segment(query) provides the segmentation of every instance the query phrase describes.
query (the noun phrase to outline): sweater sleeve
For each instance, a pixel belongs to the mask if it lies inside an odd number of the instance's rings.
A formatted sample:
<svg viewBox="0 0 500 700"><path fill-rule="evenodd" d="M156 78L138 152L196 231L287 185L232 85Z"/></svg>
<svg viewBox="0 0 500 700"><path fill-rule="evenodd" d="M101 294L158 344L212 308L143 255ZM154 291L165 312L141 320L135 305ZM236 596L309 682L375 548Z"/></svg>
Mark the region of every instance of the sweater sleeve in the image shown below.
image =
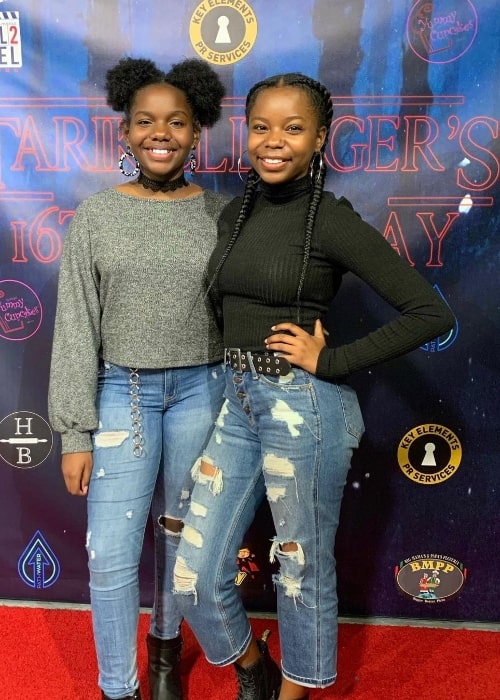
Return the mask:
<svg viewBox="0 0 500 700"><path fill-rule="evenodd" d="M95 402L100 341L100 309L97 274L94 269L90 236L90 225L84 204L76 210L64 243L59 275L57 304L51 362L48 403L49 419L54 430L61 433L62 453L69 453L92 450L90 433L97 428L98 423Z"/></svg>
<svg viewBox="0 0 500 700"><path fill-rule="evenodd" d="M454 325L455 319L450 309L431 284L402 258L396 252L378 231L362 220L351 208L341 201L334 209L328 207L329 215L335 217L334 232L331 224L322 223L330 231L324 244L327 255L365 282L398 312L397 316L376 330L361 338L342 346L322 349L318 360L317 376L326 379L340 379L354 372L408 353L451 329Z"/></svg>

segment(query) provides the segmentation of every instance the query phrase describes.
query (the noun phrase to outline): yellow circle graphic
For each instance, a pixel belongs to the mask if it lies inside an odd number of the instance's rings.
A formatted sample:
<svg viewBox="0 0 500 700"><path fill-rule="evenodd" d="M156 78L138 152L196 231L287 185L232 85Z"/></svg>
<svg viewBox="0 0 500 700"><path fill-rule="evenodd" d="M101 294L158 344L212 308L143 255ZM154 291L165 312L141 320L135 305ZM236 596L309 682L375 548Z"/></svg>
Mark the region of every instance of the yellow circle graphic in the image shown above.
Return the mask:
<svg viewBox="0 0 500 700"><path fill-rule="evenodd" d="M417 426L406 433L399 444L397 454L398 462L401 470L410 480L423 485L434 485L442 482L454 475L460 464L462 456L462 449L460 441L454 432L442 425L430 423Z"/></svg>
<svg viewBox="0 0 500 700"><path fill-rule="evenodd" d="M198 4L191 17L190 24L190 39L193 47L200 57L213 64L221 66L233 64L243 59L251 51L257 36L257 17L249 4L240 0L206 0Z"/></svg>

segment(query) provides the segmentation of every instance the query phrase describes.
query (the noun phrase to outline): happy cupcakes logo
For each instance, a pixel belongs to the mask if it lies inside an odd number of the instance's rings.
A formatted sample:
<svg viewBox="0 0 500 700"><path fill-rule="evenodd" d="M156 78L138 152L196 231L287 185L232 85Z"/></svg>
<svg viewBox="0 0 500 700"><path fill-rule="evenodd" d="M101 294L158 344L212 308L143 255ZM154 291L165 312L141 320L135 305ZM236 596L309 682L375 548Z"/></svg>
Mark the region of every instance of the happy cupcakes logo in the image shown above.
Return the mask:
<svg viewBox="0 0 500 700"><path fill-rule="evenodd" d="M407 25L407 38L410 46L414 53L427 62L440 64L455 61L468 51L474 42L478 29L478 16L474 4L469 0L419 0L413 7L409 15Z"/></svg>
<svg viewBox="0 0 500 700"><path fill-rule="evenodd" d="M0 337L13 341L20 341L28 339L36 333L40 327L43 315L41 301L32 288L17 280L0 280Z"/></svg>

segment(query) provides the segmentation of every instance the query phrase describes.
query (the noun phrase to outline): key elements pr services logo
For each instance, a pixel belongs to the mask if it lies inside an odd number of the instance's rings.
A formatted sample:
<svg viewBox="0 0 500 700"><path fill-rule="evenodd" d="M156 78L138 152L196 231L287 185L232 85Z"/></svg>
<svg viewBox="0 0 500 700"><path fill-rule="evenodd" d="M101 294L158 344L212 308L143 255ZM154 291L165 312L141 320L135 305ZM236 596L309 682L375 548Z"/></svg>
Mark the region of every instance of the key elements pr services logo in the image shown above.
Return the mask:
<svg viewBox="0 0 500 700"><path fill-rule="evenodd" d="M398 463L403 473L411 480L424 485L433 485L449 479L456 471L460 465L462 454L461 444L457 436L447 427L437 424L424 424L415 427L406 433L399 444L397 454Z"/></svg>
<svg viewBox="0 0 500 700"><path fill-rule="evenodd" d="M222 0L206 0L198 4L192 15L190 22L190 39L193 47L200 57L209 62L220 66L229 65L237 62L244 58L251 50L256 40L257 34L257 18L249 3L236 0L230 5Z"/></svg>

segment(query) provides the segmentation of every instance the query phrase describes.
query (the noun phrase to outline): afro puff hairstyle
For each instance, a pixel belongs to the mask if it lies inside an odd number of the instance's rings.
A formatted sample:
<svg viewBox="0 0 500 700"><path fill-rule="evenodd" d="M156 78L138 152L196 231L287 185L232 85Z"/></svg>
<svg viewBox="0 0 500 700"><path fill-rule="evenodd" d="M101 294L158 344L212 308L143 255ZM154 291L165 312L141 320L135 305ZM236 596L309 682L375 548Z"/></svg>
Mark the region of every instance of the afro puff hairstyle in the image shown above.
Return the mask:
<svg viewBox="0 0 500 700"><path fill-rule="evenodd" d="M105 84L108 105L115 111L124 113L124 122L129 122L131 108L137 91L149 85L161 83L169 84L183 91L193 111L194 120L201 126L211 127L219 120L221 112L221 101L225 94L225 89L216 72L202 59L187 59L176 64L166 73L157 67L155 63L148 59L127 57L121 59L116 65L107 71Z"/></svg>

